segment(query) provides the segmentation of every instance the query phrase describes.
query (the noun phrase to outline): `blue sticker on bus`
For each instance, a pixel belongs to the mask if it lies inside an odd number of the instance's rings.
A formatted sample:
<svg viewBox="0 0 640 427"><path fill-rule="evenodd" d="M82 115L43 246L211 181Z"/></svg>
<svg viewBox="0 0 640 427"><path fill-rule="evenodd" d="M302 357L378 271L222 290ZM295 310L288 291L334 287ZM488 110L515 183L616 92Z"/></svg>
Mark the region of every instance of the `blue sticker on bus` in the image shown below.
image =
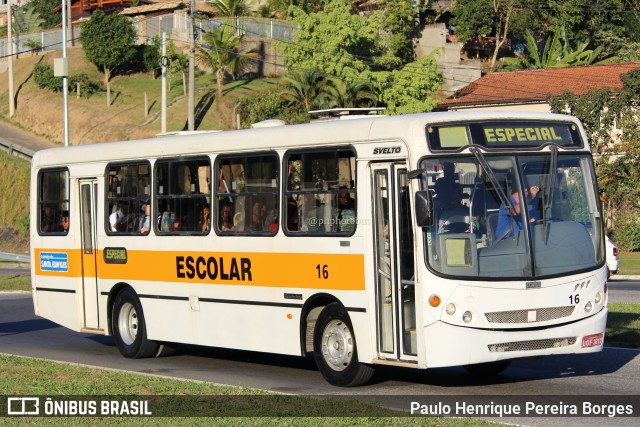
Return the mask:
<svg viewBox="0 0 640 427"><path fill-rule="evenodd" d="M68 272L68 258L67 253L40 253L40 267L42 271L64 272Z"/></svg>

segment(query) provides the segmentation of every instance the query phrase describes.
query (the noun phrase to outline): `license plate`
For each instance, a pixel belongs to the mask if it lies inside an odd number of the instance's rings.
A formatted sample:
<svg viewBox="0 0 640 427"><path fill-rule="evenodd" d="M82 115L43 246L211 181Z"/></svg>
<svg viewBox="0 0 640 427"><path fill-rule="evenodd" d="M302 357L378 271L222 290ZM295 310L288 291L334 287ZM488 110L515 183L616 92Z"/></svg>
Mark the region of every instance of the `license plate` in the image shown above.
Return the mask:
<svg viewBox="0 0 640 427"><path fill-rule="evenodd" d="M602 345L604 336L603 332L599 334L596 334L583 337L582 342L582 348L591 347Z"/></svg>

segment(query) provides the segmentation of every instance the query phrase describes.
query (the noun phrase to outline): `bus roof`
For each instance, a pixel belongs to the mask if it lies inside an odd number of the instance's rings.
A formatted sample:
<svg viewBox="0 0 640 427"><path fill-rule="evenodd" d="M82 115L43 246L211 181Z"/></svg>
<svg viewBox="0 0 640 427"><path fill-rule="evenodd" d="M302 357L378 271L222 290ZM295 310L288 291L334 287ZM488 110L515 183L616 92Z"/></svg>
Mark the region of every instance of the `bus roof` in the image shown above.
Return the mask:
<svg viewBox="0 0 640 427"><path fill-rule="evenodd" d="M329 144L347 144L367 141L414 140L425 137L425 126L438 123L474 121L483 120L520 120L527 119L538 120L579 122L571 116L547 113L535 113L515 111L462 111L458 112L441 112L365 118L354 120L322 122L294 125L162 137L47 149L36 152L32 160L32 167L63 165L78 163L118 161L127 158L141 158L204 154L222 152L240 152L246 150L267 150L293 148L304 148Z"/></svg>

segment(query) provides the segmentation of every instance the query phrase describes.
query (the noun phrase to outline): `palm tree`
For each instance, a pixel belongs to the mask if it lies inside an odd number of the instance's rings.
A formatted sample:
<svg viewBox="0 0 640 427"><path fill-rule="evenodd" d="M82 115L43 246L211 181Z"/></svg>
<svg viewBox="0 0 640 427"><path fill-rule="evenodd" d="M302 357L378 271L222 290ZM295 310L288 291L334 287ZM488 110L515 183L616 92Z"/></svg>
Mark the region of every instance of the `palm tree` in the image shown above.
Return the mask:
<svg viewBox="0 0 640 427"><path fill-rule="evenodd" d="M252 50L244 52L241 51L242 36L235 36L233 28L227 27L216 27L203 36L203 42L196 52L196 61L201 65L212 69L216 77L216 101L221 100L223 95L223 89L226 75L230 74L233 78L248 65L248 63L259 58L259 54Z"/></svg>
<svg viewBox="0 0 640 427"><path fill-rule="evenodd" d="M554 31L553 36L547 39L543 51L539 52L538 46L535 39L527 29L525 37L527 54L518 56L514 58L502 58L501 60L507 70L518 69L529 69L560 68L592 64L600 54L602 50L602 46L597 47L595 50L585 50L589 44L589 40L579 44L575 50L571 49L568 43L564 28Z"/></svg>
<svg viewBox="0 0 640 427"><path fill-rule="evenodd" d="M38 32L44 22L40 15L33 6L23 6L17 8L14 12L14 18L12 28L16 34L25 34Z"/></svg>
<svg viewBox="0 0 640 427"><path fill-rule="evenodd" d="M302 106L306 112L318 107L324 107L328 99L326 89L328 80L322 73L316 70L313 70L308 72L300 71L291 72L283 78L286 82L286 89L280 94L281 98L292 104L297 104Z"/></svg>
<svg viewBox="0 0 640 427"><path fill-rule="evenodd" d="M333 107L353 108L364 107L374 107L377 103L379 97L376 89L371 82L363 81L355 81L352 79L342 80L338 78L327 78L328 84L323 89L323 97L326 97L329 104Z"/></svg>
<svg viewBox="0 0 640 427"><path fill-rule="evenodd" d="M213 8L216 15L217 16L233 17L246 16L250 15L252 10L251 0L209 0L209 2Z"/></svg>

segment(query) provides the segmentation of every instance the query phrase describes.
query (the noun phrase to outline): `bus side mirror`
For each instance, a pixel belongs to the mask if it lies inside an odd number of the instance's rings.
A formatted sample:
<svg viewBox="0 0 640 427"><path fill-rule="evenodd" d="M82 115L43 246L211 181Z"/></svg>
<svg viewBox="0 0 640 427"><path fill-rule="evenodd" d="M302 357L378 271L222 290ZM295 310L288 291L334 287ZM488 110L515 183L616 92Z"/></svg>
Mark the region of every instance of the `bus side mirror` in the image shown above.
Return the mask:
<svg viewBox="0 0 640 427"><path fill-rule="evenodd" d="M434 217L433 204L431 194L429 191L416 191L415 196L416 224L420 227L427 227L433 224Z"/></svg>

